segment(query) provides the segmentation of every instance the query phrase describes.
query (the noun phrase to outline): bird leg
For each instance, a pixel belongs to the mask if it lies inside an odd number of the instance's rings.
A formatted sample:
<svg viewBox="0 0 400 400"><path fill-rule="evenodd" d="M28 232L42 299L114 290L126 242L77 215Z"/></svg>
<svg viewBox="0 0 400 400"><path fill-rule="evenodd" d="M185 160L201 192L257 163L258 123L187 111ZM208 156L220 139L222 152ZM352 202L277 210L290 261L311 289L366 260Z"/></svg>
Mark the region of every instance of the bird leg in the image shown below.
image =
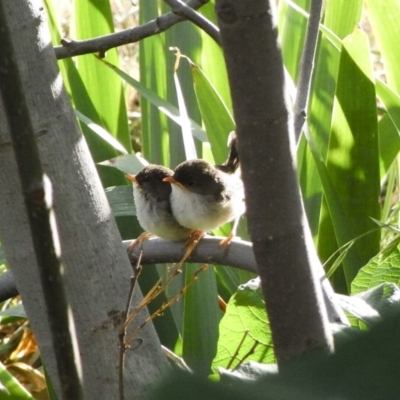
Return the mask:
<svg viewBox="0 0 400 400"><path fill-rule="evenodd" d="M219 246L227 248L230 244L233 239L236 235L237 228L239 223L239 220L240 216L236 217L238 218L235 218L233 226L231 231L229 235L225 238L219 242Z"/></svg>
<svg viewBox="0 0 400 400"><path fill-rule="evenodd" d="M231 231L228 236L219 242L219 246L224 247L228 247L230 244L232 240L235 236L235 233Z"/></svg>
<svg viewBox="0 0 400 400"><path fill-rule="evenodd" d="M133 241L132 242L127 249L128 256L131 253L135 246L136 247L138 245L142 246L143 242L147 240L154 235L149 232L142 232L137 239Z"/></svg>
<svg viewBox="0 0 400 400"><path fill-rule="evenodd" d="M179 264L179 268L181 267L183 263L187 260L196 247L200 241L205 235L205 232L198 230L194 230L190 235L186 242L185 241L185 246L186 250L184 255L180 261Z"/></svg>

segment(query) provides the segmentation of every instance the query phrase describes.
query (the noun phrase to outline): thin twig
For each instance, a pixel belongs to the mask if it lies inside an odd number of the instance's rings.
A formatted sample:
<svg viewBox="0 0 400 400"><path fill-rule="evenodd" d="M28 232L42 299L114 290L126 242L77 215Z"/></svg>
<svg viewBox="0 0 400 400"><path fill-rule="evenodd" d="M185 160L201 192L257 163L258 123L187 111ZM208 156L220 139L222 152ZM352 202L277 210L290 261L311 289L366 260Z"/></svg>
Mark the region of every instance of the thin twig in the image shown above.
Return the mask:
<svg viewBox="0 0 400 400"><path fill-rule="evenodd" d="M132 321L133 321L143 308L147 306L147 305L161 294L164 290L172 281L177 276L182 272L179 268L175 268L173 273L167 280L164 284L161 284L161 277L157 281L149 291L143 298L135 309L126 319L124 323L124 328L125 330Z"/></svg>
<svg viewBox="0 0 400 400"><path fill-rule="evenodd" d="M254 354L256 348L260 343L257 339L255 342L248 352L240 359L238 363L235 367L234 370L236 370L245 360L247 358L251 355Z"/></svg>
<svg viewBox="0 0 400 400"><path fill-rule="evenodd" d="M172 12L177 15L186 19L192 22L201 29L209 35L217 44L221 45L220 35L219 32L219 28L210 21L190 7L187 4L180 0L164 0L171 8Z"/></svg>
<svg viewBox="0 0 400 400"><path fill-rule="evenodd" d="M169 300L165 302L162 306L151 315L140 325L134 329L128 338L127 341L128 344L133 340L139 330L141 329L148 323L158 316L162 315L163 311L175 303L185 294L188 289L197 279L199 273L207 269L209 265L204 265L198 269L195 273L190 281L181 289L179 293ZM139 311L144 307L137 307L137 312L135 312L135 317ZM160 291L160 293L168 286L164 284ZM147 302L144 306L147 306ZM131 321L134 319L132 317Z"/></svg>
<svg viewBox="0 0 400 400"><path fill-rule="evenodd" d="M298 141L306 118L306 110L309 94L309 90L311 83L311 77L314 63L314 59L316 51L318 34L322 11L322 6L323 0L312 0L311 3L307 31L303 51L300 63L299 77L297 85L297 90L294 111L294 128L296 141Z"/></svg>
<svg viewBox="0 0 400 400"><path fill-rule="evenodd" d="M125 341L126 333L126 320L128 316L131 306L134 292L139 276L142 270L141 263L140 265L143 252L141 251L137 260L133 273L131 277L131 283L124 315L125 320L120 330L119 337L120 352L119 353L119 399L124 400L124 369L126 350L128 346Z"/></svg>
<svg viewBox="0 0 400 400"><path fill-rule="evenodd" d="M172 26L179 22L185 21L186 19L171 12L169 12L155 19L137 27L110 34L86 40L70 40L63 39L61 45L54 48L57 59L69 58L74 56L95 53L99 53L99 57L104 57L105 53L110 49L123 45L133 43L145 38L155 35L167 30ZM197 9L208 2L210 0L189 0L186 4L188 8Z"/></svg>
<svg viewBox="0 0 400 400"><path fill-rule="evenodd" d="M234 354L232 356L226 368L226 369L230 369L241 348L243 344L245 339L249 333L249 332L250 331L246 330L241 340L236 349Z"/></svg>
<svg viewBox="0 0 400 400"><path fill-rule="evenodd" d="M194 251L204 234L202 232L201 236L194 240L189 241L185 246L185 252L178 264L175 268L173 274L169 277L165 283L160 285L161 281L161 277L150 290L143 298L135 310L126 320L124 325L124 329L126 329L133 319L138 315L141 310L162 293L165 289L176 276L182 272L181 269L184 263L192 253ZM160 309L156 311L153 315L148 318L143 325L144 326L147 322L155 318L156 314L163 312L166 307L160 311ZM128 247L128 256L131 256L132 251L134 250L135 246L131 246L138 240L137 238L135 242L134 240ZM140 259L142 259L143 251L142 252L144 240L143 242L142 240L140 248ZM142 326L142 324L139 328L139 330ZM172 303L168 304L171 305Z"/></svg>

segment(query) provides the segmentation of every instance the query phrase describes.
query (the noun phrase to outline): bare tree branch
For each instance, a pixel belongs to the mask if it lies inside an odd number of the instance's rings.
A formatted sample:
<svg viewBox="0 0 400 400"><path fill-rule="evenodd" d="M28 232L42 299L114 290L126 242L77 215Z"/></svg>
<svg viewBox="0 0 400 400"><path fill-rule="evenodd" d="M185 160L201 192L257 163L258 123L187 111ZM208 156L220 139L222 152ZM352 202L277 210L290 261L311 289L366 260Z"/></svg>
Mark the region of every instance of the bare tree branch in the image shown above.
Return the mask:
<svg viewBox="0 0 400 400"><path fill-rule="evenodd" d="M312 0L311 3L306 37L300 64L299 77L297 85L297 90L294 111L294 128L296 141L298 141L306 118L306 110L311 82L311 78L316 50L319 30L319 26L321 18L323 0Z"/></svg>
<svg viewBox="0 0 400 400"><path fill-rule="evenodd" d="M217 237L205 236L199 243L191 254L187 261L189 262L219 264L229 266L256 273L258 273L254 257L252 243L234 239L227 248L218 245L224 237ZM142 264L165 263L170 263L179 262L185 254L186 250L184 241L178 242L173 242L158 238L154 238L146 241L142 244L143 253L142 260ZM135 263L140 254L140 247L136 246L130 254L131 263ZM124 241L124 246L127 248L132 241Z"/></svg>
<svg viewBox="0 0 400 400"><path fill-rule="evenodd" d="M219 28L207 19L190 7L187 4L180 0L164 0L171 8L173 13L186 19L192 22L201 29L207 33L210 37L214 39L216 43L220 45L221 43L219 31Z"/></svg>
<svg viewBox="0 0 400 400"><path fill-rule="evenodd" d="M224 248L218 245L223 238L219 237L206 236L200 242L189 258L187 262L204 263L209 263L233 267L258 274L257 266L254 256L252 245L250 242L234 239L228 248ZM146 241L142 244L143 251L141 264L146 265L156 263L176 263L180 261L185 254L186 250L183 242L173 242L158 238L153 238ZM343 311L339 305L329 281L325 276L325 272L321 264L316 264L319 278L321 282L325 302L330 322L348 325L348 321ZM18 294L13 277L11 272L8 271L0 275L0 302L8 299ZM132 264L136 264L140 256L140 248L138 245L130 254L130 260ZM125 248L127 249L133 240L127 240L123 242Z"/></svg>
<svg viewBox="0 0 400 400"><path fill-rule="evenodd" d="M81 367L79 355L72 344L76 339L76 332L69 315L70 306L66 296L63 279L63 268L60 258L60 244L58 238L58 230L54 215L52 186L48 177L44 175L28 106L25 96L17 59L15 55L20 49L14 49L10 27L10 9L11 5L0 2L0 41L2 45L2 57L0 57L0 89L8 122L20 180L24 195L24 201L28 218L34 250L39 271L47 314L52 336L57 368L61 384L62 399L83 399L82 381L78 371Z"/></svg>
<svg viewBox="0 0 400 400"><path fill-rule="evenodd" d="M99 53L99 57L104 57L106 51L112 48L127 44L136 42L140 40L160 33L168 29L175 24L187 20L184 17L177 15L173 12L169 12L156 19L134 28L95 38L86 40L70 40L63 39L60 46L54 47L55 54L57 59L69 58L74 56L95 53ZM195 10L205 4L210 0L188 0L186 7Z"/></svg>
<svg viewBox="0 0 400 400"><path fill-rule="evenodd" d="M218 245L223 237L206 236L199 243L188 259L188 262L203 263L209 263L233 267L258 274L257 264L254 256L253 247L250 242L235 239L227 249ZM142 260L142 265L158 263L175 263L180 262L186 251L184 242L173 242L158 238L154 238L144 242L142 246L143 251ZM314 265L317 271L318 278L320 282L329 319L329 322L349 325L347 318L339 305L329 281L325 276L325 272L320 262L317 259ZM139 246L130 253L130 260L132 264L136 263L141 254ZM125 247L128 248L132 241L128 240L123 242Z"/></svg>

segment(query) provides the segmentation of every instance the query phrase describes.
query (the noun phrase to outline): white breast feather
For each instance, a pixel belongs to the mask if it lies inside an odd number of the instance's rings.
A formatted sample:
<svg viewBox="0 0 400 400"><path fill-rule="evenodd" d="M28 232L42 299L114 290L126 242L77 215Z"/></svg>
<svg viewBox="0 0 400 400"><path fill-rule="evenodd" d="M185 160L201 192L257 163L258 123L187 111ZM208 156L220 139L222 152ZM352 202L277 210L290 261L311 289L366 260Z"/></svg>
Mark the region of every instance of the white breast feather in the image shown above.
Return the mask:
<svg viewBox="0 0 400 400"><path fill-rule="evenodd" d="M239 201L244 204L240 193L234 193L231 201L218 204L213 202L213 196L200 195L184 189L177 185L172 185L171 202L172 209L175 219L183 226L193 229L201 230L206 232L217 228L225 223L234 219L239 215L244 212L244 207L236 207L236 212L239 208L240 213L235 212L235 207L231 206Z"/></svg>

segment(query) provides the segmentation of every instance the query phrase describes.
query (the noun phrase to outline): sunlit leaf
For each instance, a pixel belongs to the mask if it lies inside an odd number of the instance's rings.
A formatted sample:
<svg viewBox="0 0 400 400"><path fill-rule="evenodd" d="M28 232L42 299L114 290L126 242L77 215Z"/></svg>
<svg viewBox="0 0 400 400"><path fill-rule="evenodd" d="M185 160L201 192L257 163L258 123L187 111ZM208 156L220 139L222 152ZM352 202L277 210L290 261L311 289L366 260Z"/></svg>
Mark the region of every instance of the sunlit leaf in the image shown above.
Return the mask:
<svg viewBox="0 0 400 400"><path fill-rule="evenodd" d="M145 97L148 100L162 112L170 118L175 122L180 125L181 121L179 110L174 106L165 100L160 97L155 93L145 87L139 82L111 64L104 61L103 62L117 73L123 79L129 84L139 91L141 95ZM191 126L192 134L198 139L204 142L208 142L207 136L204 130L195 122L191 120Z"/></svg>
<svg viewBox="0 0 400 400"><path fill-rule="evenodd" d="M327 167L333 183L350 220L354 233L358 236L374 228L370 216L379 220L380 214L379 205L377 201L380 191L379 162L376 98L373 74L370 58L370 51L366 35L359 29L343 40L338 79L327 162ZM349 256L343 260L344 272L348 289L352 280L356 276L358 269L365 265L379 250L379 232L377 231L356 242L349 254L354 254L355 258ZM332 242L329 237L330 227L330 222L327 218L327 230L322 230L318 246L332 247ZM330 215L339 247L343 245L337 232L337 223L335 219L344 217ZM321 224L326 223L322 219Z"/></svg>
<svg viewBox="0 0 400 400"><path fill-rule="evenodd" d="M374 36L377 42L383 58L385 66L385 73L387 81L394 91L400 94L400 57L399 52L393 50L397 48L397 40L400 35L400 0L366 0L366 2L368 13L368 20L370 21L373 31Z"/></svg>
<svg viewBox="0 0 400 400"><path fill-rule="evenodd" d="M125 155L121 156L108 160L98 163L100 165L116 168L126 174L136 174L144 167L149 163L137 154L132 154L130 155Z"/></svg>
<svg viewBox="0 0 400 400"><path fill-rule="evenodd" d="M374 287L386 282L391 282L399 286L400 284L400 245L397 245L389 255L384 257L383 254L379 254L373 258L372 258L370 262L362 268L360 270L353 282L351 288L351 293L358 293Z"/></svg>
<svg viewBox="0 0 400 400"><path fill-rule="evenodd" d="M108 69L92 55L80 56L77 62L78 70L83 81L87 91L102 122L108 131L117 138L122 145L130 152L131 148L130 136L128 126L124 95L120 79ZM114 32L114 28L110 5L109 1L97 0L75 0L75 34L77 39L88 39ZM107 51L106 56L106 60L118 66L118 56L116 48Z"/></svg>
<svg viewBox="0 0 400 400"><path fill-rule="evenodd" d="M21 384L9 373L4 365L0 361L0 400L35 400Z"/></svg>
<svg viewBox="0 0 400 400"><path fill-rule="evenodd" d="M275 359L272 347L272 340L264 302L259 285L255 280L242 285L228 303L227 310L220 324L220 333L218 343L218 351L213 363L213 369L215 370L219 367L223 367L229 369L235 368L240 361L255 361L267 363L274 363ZM250 355L250 350L254 347L254 351Z"/></svg>
<svg viewBox="0 0 400 400"><path fill-rule="evenodd" d="M209 140L212 144L211 148L215 162L220 165L226 160L228 151L227 140L229 133L235 129L235 124L231 114L216 90L202 70L194 63L190 62L194 85L197 99Z"/></svg>
<svg viewBox="0 0 400 400"><path fill-rule="evenodd" d="M170 48L170 50L175 50L176 54L176 58L174 70L173 74L175 89L177 97L179 111L180 115L182 138L183 143L184 147L186 160L197 159L197 155L194 141L191 132L189 119L181 85L177 73L177 69L179 68L180 60L181 55L179 49L175 48Z"/></svg>
<svg viewBox="0 0 400 400"><path fill-rule="evenodd" d="M109 144L116 150L124 154L128 154L127 150L118 142L118 140L102 127L95 123L77 110L75 110L75 114L79 120L83 123L100 137Z"/></svg>

